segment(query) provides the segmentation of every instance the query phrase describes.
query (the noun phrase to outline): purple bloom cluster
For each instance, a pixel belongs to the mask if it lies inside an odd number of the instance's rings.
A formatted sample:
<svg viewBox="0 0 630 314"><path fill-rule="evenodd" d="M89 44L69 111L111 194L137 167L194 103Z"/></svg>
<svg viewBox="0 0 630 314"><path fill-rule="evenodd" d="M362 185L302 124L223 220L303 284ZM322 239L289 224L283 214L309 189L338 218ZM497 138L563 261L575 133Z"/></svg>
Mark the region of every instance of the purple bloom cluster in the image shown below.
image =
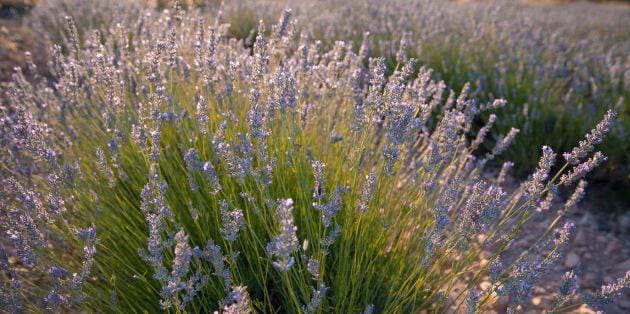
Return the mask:
<svg viewBox="0 0 630 314"><path fill-rule="evenodd" d="M273 262L273 266L279 270L284 272L289 270L295 263L295 259L292 255L299 250L299 243L297 237L297 228L294 224L292 211L293 209L293 199L284 199L279 201L276 210L276 218L279 224L278 234L275 239L267 244L267 251L272 256L277 257L277 260Z"/></svg>

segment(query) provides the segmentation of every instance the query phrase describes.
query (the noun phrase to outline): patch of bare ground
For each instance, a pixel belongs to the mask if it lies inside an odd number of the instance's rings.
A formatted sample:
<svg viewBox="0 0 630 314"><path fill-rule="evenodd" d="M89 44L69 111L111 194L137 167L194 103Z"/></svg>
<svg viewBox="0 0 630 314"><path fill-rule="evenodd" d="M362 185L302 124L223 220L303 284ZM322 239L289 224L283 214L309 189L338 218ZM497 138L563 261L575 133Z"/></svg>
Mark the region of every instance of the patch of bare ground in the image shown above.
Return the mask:
<svg viewBox="0 0 630 314"><path fill-rule="evenodd" d="M630 270L630 209L622 209L612 213L601 210L602 200L597 197L587 197L582 203L568 212L556 227L561 227L565 220L575 224L569 244L562 250L562 257L549 271L542 275L539 282L534 289L533 296L530 303L520 307L518 312L530 314L543 313L549 309L560 290L564 274L572 270L578 274L579 292L568 304L583 303L580 296L584 292L593 293L603 285L611 284ZM561 208L566 198L557 200L549 212L534 213L532 217L522 228L512 247L501 256L502 261L512 261L524 251L533 246L546 231L556 216L556 209ZM626 290L610 304L604 308L604 313L615 314L630 313L630 291ZM484 313L505 313L510 300L505 297L496 297ZM568 313L596 313L596 311L585 305L568 307ZM481 266L487 264L491 252L485 252L479 257ZM490 286L489 278L485 277L477 288L482 291ZM507 183L508 193L516 188L517 180L509 179ZM534 251L543 259L549 251ZM489 181L496 176L490 172L486 176ZM481 235L477 237L481 244L485 236Z"/></svg>

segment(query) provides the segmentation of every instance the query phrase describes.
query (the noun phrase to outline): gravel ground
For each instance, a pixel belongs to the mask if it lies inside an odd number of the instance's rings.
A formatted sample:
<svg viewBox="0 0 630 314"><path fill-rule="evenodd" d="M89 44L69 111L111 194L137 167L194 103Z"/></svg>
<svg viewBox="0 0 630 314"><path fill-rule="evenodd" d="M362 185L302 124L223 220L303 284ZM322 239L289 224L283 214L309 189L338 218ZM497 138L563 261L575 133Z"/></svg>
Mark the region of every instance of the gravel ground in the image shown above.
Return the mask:
<svg viewBox="0 0 630 314"><path fill-rule="evenodd" d="M568 212L564 219L573 222L575 226L570 241L562 253L563 258L547 273L542 276L539 284L535 287L531 303L523 306L519 312L524 313L543 313L553 302L562 282L562 278L565 273L572 270L577 272L579 280L580 292L594 292L602 286L614 282L630 270L630 208L619 208L617 212L601 212L601 205L604 201L599 197L587 197L582 203ZM501 257L505 260L511 260L523 251L531 247L546 230L556 216L553 209L562 206L562 200L558 199L550 212L537 213L523 227L512 249ZM605 313L616 314L630 313L630 289L626 289L620 297L615 298L615 302L603 308ZM488 313L505 313L507 304L509 300L505 298L497 298ZM568 313L597 313L592 309L583 304L581 307L572 310ZM509 190L516 187L516 180L510 179L507 184ZM479 289L483 290L489 286L490 282L481 282ZM582 303L579 297L575 297L572 302ZM488 174L488 178L494 178L494 174ZM556 227L561 226L564 222L560 222ZM542 258L545 252L539 252ZM480 263L484 263L482 255ZM587 187L586 194L590 193ZM492 255L488 251L487 256Z"/></svg>

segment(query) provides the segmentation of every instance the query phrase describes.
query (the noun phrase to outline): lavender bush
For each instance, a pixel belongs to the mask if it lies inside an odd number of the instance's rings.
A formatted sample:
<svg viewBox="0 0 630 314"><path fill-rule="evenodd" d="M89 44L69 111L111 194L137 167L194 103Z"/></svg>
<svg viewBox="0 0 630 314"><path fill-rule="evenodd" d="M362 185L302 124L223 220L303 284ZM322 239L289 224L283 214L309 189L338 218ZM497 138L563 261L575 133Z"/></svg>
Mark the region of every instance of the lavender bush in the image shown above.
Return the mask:
<svg viewBox="0 0 630 314"><path fill-rule="evenodd" d="M227 36L229 27L222 19L207 19L204 14L178 6L161 12L146 10L139 18L79 37L73 18L67 18L69 37L64 50L59 43L51 47L51 81L28 82L24 74L34 67L18 68L6 93L10 104L2 120L3 182L0 227L7 238L0 241L1 307L11 312L80 310L114 312L191 312L388 313L429 311L481 311L500 296L508 296L511 310L528 301L534 287L558 260L573 226L564 216L583 196L586 183L581 179L607 158L594 148L613 127L616 115L611 109L576 148L560 155L545 145L534 174L513 191L502 186L509 163L497 179L483 176L484 165L508 149L520 132L514 128L498 137L489 152L475 154L497 118L489 113L507 103L501 99L483 101L473 98L470 87L452 91L444 81L432 79L432 71L404 53L398 54L393 72L388 76L387 62L340 40L327 51L307 35L301 35L288 9L270 28L260 21L251 45ZM556 219L530 250L515 259L504 258L524 223L541 211L554 212ZM627 277L583 298L590 306L602 307L630 283ZM575 274L568 274L551 312L574 308ZM575 192L563 206L555 208L551 201L561 189ZM475 119L484 113L492 117L483 131L475 132ZM486 275L493 283L486 291L475 290ZM493 252L485 264L478 261L482 250ZM548 252L542 260L529 252L537 249ZM550 170L559 159L564 164L556 174Z"/></svg>
<svg viewBox="0 0 630 314"><path fill-rule="evenodd" d="M471 96L485 102L498 98L506 99L511 105L498 110L497 128L502 133L508 132L512 126L519 125L523 134L515 139L517 145L505 154L506 159L516 161L516 169L521 175L536 165L537 160L530 152L543 145L550 145L566 151L578 143L572 141L585 133L608 109L613 109L622 116L602 150L609 156L609 161L596 176L607 181L630 183L627 133L630 126L628 116L628 51L630 47L630 38L625 30L630 28L630 11L613 7L578 4L539 7L517 4L510 0L476 1L467 2L426 0L347 1L329 0L318 1L254 0L233 0L220 5L215 1L204 3L205 14L212 18L223 18L230 26L225 36L243 39L246 46L253 45L259 19L272 24L285 7L292 6L292 16L309 23L300 24L301 32L318 41L324 50L332 49L339 39L362 49L372 57L385 57L386 72L389 76L399 63L414 58L433 70L432 77L458 91L469 83ZM77 16L79 29L90 29L107 21L115 22L138 17L138 8L133 1L118 2L114 5L105 4L95 8L80 1L54 0L38 9L32 20L42 37L58 34L55 38L67 38L64 15ZM474 123L475 130L489 120L483 113ZM491 136L481 150L491 150L497 139Z"/></svg>
<svg viewBox="0 0 630 314"><path fill-rule="evenodd" d="M498 110L497 129L503 133L518 124L522 133L511 150L506 153L507 160L517 161L516 167L520 172L531 169L538 162L531 151L543 145L551 145L567 151L576 144L576 140L609 109L614 109L622 117L603 149L610 159L600 176L605 175L605 180L630 182L628 151L629 108L628 52L630 48L630 38L626 30L630 28L630 10L582 3L557 6L527 6L508 0L484 1L437 1L433 0L339 1L335 0L313 1L262 1L240 0L225 2L225 16L230 16L234 35L246 37L250 30L240 28L263 16L268 20L274 18L288 5L293 5L293 15L305 22L304 31L320 41L323 46L332 48L337 40L351 40L355 49L360 46L372 56L384 56L389 74L400 62L412 57L435 71L432 75L458 91L470 83L470 94L486 103L497 97L505 99L512 105ZM491 149L497 139L491 137L484 149ZM489 116L481 115L481 121L486 122Z"/></svg>
<svg viewBox="0 0 630 314"><path fill-rule="evenodd" d="M79 0L46 0L39 3L35 6L29 18L29 23L37 35L36 39L43 50L52 42L67 50L71 45L72 35L81 38L88 35L83 32L98 30L106 34L110 29L115 31L115 24L127 25L128 22L136 20L142 11L142 7L139 1L129 0L107 0L86 2ZM73 18L74 27L68 27L67 15Z"/></svg>

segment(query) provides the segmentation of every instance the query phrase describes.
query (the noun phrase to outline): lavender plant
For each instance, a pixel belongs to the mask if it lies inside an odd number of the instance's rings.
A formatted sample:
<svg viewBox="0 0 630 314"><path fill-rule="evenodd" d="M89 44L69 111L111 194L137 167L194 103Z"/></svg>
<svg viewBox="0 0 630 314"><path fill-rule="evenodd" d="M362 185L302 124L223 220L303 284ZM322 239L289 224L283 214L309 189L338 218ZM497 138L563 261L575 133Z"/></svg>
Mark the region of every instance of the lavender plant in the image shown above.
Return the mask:
<svg viewBox="0 0 630 314"><path fill-rule="evenodd" d="M303 28L324 46L332 47L336 41L352 39L355 47L359 47L372 56L383 56L389 74L411 56L434 70L433 76L445 81L451 88L458 91L470 82L470 94L489 105L498 97L508 100L511 105L498 110L497 126L499 131L508 132L512 126L519 125L523 134L515 139L516 145L505 154L508 159L517 162L517 171L529 170L536 165L537 159L530 152L543 145L550 145L567 150L576 144L572 141L583 134L609 109L614 109L622 116L602 150L611 158L604 168L607 181L628 181L630 170L626 152L630 149L627 138L628 120L628 51L630 47L628 32L629 10L583 3L539 7L502 0L490 1L451 1L417 0L408 1L388 0L384 2L327 0L323 1L260 1L241 0L226 2L225 15L234 17L232 25L249 25L252 16L236 14L247 8L271 21L286 5L294 5L293 13L298 19L310 21ZM490 151L497 138L491 135L484 148ZM489 120L488 115L482 114L476 123Z"/></svg>
<svg viewBox="0 0 630 314"><path fill-rule="evenodd" d="M517 136L518 129L509 130L487 155L477 158L474 154L485 136L472 137L474 119L487 107L471 97L467 87L458 95L444 82L431 79L431 71L401 51L399 65L388 78L384 58L372 58L343 41L326 51L306 35L301 37L289 10L269 29L261 21L252 47L227 36L229 26L220 19L208 22L200 12L176 6L173 10L144 12L142 19L112 26L106 36L78 36L73 19L68 17L69 51L51 45L53 81L30 83L18 69L6 93L12 109L2 119L3 150L19 159L3 161L3 198L0 227L9 238L0 242L1 305L12 312L47 310L207 312L374 313L463 310L478 312L499 295L510 296L512 309L527 301L535 284L558 259L572 229L564 214L580 199L586 185L582 182L564 208L555 209L556 219L531 249L550 252L541 260L525 252L515 260L500 262L524 223L536 214L542 199L557 189L567 189L605 159L601 153L590 155L615 120L612 110L578 148L567 153L567 164L555 175L550 173L556 154L546 146L534 175L514 191L508 191L497 181L480 177L487 161L504 152ZM625 277L586 301L600 305L629 284ZM494 279L487 292L474 290L486 272ZM569 283L559 296L558 306L568 306L565 295L576 290ZM481 250L492 250L491 262L482 266L478 260ZM470 240L481 234L487 235L481 243ZM453 289L463 279L464 290Z"/></svg>
<svg viewBox="0 0 630 314"><path fill-rule="evenodd" d="M411 57L433 69L432 78L445 81L455 91L470 83L472 96L488 104L480 107L490 108L493 99L500 97L509 101L511 105L498 110L497 130L507 133L513 125L520 125L523 136L515 138L516 145L505 154L508 159L516 162L517 173L522 174L536 165L536 157L528 153L545 144L567 150L576 144L571 141L588 131L588 127L598 122L594 119L612 108L623 117L602 149L610 158L598 176L610 181L630 183L630 163L625 152L630 149L627 139L628 119L628 77L627 52L630 48L630 39L624 30L628 28L628 11L577 3L560 7L539 8L503 0L466 2L425 0L402 1L392 0L376 4L369 1L269 1L233 0L222 5L214 4L204 7L215 11L206 12L207 16L222 18L230 24L225 36L242 39L248 48L254 45L260 19L272 24L286 6L293 6L292 14L301 20L309 20L301 28L328 50L339 40L350 41L362 50L358 55L383 56L387 75ZM107 22L114 17L116 22L139 16L138 6L129 1L117 2L115 7L103 1L95 8L83 1L55 0L37 10L32 22L43 38L54 32L59 40L68 40L64 16L90 17L77 23L79 32ZM481 151L491 150L498 137L491 135ZM479 130L481 122L489 121L488 114L482 114L476 119L474 128ZM105 27L100 33L110 33ZM552 137L548 134L563 134Z"/></svg>

